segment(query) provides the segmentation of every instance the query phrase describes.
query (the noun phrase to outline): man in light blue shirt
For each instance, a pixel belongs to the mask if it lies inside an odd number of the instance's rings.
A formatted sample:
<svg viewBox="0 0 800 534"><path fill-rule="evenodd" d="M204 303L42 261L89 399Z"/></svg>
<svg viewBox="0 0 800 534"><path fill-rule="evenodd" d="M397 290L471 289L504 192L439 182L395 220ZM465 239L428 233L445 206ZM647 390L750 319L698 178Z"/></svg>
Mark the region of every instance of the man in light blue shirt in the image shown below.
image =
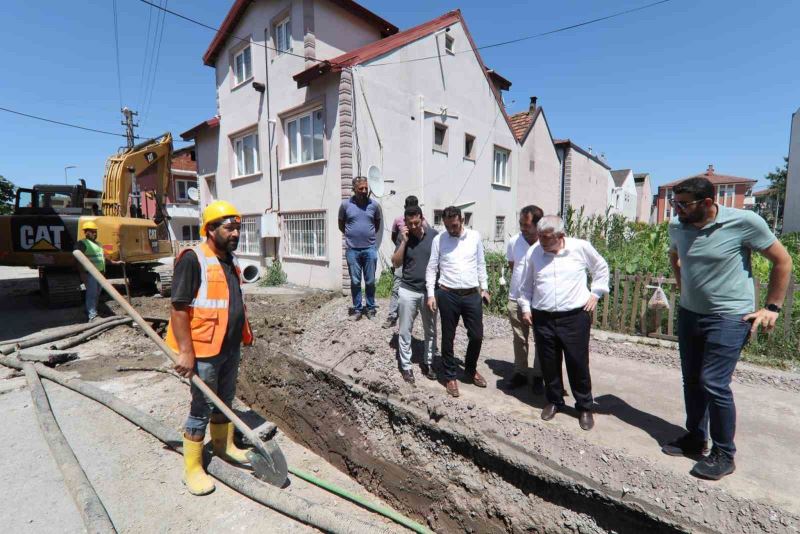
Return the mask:
<svg viewBox="0 0 800 534"><path fill-rule="evenodd" d="M674 198L671 202L678 216L669 223L671 243L670 260L681 293L678 332L684 390L687 434L661 447L668 455L698 457L706 454L709 424L713 446L709 454L695 465L691 473L700 478L718 480L734 471L736 411L730 382L742 349L751 334L761 326L768 332L773 329L781 309L792 270L791 257L771 232L765 221L753 212L720 206L714 203L714 186L706 177L693 177L674 186ZM755 311L753 282L750 265L752 251L758 251L772 263L765 308Z"/></svg>

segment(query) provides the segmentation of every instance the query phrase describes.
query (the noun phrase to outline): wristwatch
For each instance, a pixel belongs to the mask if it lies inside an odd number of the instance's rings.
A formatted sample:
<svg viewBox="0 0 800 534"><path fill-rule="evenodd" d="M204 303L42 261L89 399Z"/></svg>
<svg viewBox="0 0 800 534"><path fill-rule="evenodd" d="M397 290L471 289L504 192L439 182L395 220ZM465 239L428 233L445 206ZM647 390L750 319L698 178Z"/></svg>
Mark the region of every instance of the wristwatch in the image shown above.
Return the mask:
<svg viewBox="0 0 800 534"><path fill-rule="evenodd" d="M766 310L776 313L780 313L782 308L775 304L767 304L765 307Z"/></svg>

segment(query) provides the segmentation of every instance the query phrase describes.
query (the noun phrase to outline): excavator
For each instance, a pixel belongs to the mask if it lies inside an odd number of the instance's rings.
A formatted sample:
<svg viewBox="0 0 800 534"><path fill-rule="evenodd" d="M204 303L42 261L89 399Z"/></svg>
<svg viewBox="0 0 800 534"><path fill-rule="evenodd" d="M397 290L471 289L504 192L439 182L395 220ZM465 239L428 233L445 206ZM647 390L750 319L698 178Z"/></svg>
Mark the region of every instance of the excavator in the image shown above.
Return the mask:
<svg viewBox="0 0 800 534"><path fill-rule="evenodd" d="M113 260L123 260L124 266L107 265L107 277L124 278L133 290L156 291L163 296L169 296L171 289L172 267L158 261L173 255L164 201L169 181L172 150L172 134L166 134L122 149L106 161L102 192L88 188L82 179L78 185L36 185L32 188L17 189L14 210L11 215L0 216L0 265L23 266L38 269L40 292L49 307L73 306L81 303L80 275L72 251L83 236L81 229L84 222L93 221L98 225L98 241ZM137 176L153 170L155 175L155 189L143 191L137 186ZM156 207L153 214L143 213L147 198L153 200Z"/></svg>

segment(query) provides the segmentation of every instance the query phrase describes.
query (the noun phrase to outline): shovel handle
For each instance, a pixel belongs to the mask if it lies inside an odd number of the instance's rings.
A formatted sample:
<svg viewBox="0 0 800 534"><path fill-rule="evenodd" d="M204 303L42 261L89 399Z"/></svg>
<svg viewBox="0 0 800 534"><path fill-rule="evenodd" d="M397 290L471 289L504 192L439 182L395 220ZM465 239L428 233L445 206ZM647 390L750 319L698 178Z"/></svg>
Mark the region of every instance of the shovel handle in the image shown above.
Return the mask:
<svg viewBox="0 0 800 534"><path fill-rule="evenodd" d="M177 363L178 359L176 354L133 307L122 296L104 276L81 251L76 249L72 253L78 261L86 270L123 309L152 341L156 344L173 363ZM229 420L253 443L257 446L261 443L253 431L226 405L218 397L197 375L193 373L191 383L198 387Z"/></svg>

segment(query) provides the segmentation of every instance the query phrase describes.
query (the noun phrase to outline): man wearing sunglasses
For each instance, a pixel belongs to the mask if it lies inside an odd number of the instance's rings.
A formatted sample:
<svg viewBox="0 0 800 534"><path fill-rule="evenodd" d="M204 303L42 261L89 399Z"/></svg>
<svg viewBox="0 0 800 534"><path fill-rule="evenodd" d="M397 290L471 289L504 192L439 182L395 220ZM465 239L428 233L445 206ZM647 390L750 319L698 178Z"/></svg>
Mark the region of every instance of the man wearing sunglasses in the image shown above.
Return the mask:
<svg viewBox="0 0 800 534"><path fill-rule="evenodd" d="M690 472L701 479L718 480L734 471L736 413L730 382L742 349L751 334L756 334L760 325L766 332L773 329L779 316L792 269L791 257L772 233L764 220L754 212L721 206L714 202L714 186L706 177L693 177L674 186L674 198L671 202L678 216L668 224L671 241L670 260L680 292L678 335L683 380L687 433L661 448L668 455L701 458ZM759 252L772 263L765 307L755 310L753 283L750 262L752 250ZM709 428L713 446L706 457Z"/></svg>

